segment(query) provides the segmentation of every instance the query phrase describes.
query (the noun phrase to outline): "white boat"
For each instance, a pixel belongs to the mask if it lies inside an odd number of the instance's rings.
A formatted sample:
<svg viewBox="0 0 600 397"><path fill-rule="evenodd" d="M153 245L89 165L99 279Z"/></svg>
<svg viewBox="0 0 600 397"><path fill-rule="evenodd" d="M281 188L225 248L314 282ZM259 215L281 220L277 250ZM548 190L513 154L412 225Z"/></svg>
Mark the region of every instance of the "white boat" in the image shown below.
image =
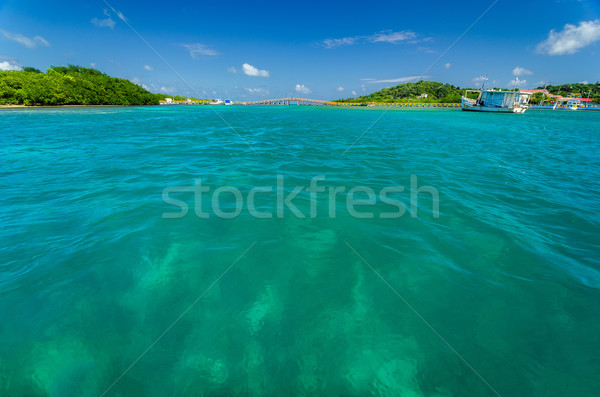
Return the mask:
<svg viewBox="0 0 600 397"><path fill-rule="evenodd" d="M566 109L575 110L576 110L582 107L582 102L578 99L571 99L567 101L566 105Z"/></svg>
<svg viewBox="0 0 600 397"><path fill-rule="evenodd" d="M213 99L210 103L210 105L221 105L225 103L220 99Z"/></svg>
<svg viewBox="0 0 600 397"><path fill-rule="evenodd" d="M466 90L465 94L462 98L462 110L467 111L495 112L512 113L523 113L527 110L531 94L518 91L509 91L487 90ZM479 93L477 99L468 98L469 92L474 93Z"/></svg>

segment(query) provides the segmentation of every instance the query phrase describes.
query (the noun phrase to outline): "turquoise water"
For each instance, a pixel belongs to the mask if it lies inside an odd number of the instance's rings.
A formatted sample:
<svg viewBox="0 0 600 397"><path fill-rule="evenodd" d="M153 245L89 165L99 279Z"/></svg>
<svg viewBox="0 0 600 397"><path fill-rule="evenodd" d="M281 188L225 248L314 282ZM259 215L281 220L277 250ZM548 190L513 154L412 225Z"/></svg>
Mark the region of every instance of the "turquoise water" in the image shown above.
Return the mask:
<svg viewBox="0 0 600 397"><path fill-rule="evenodd" d="M584 396L600 394L600 166L599 113L530 111L523 115L490 115L447 110L393 110L386 113L349 151L345 151L382 114L383 110L288 107L229 107L217 108L247 144L207 107L109 108L6 110L0 111L0 317L0 396L102 396L267 395L538 396ZM326 190L311 197L304 189L292 202L306 218L299 218L288 207L277 217L276 176L283 178L285 195L321 174L323 188L365 186L377 193L386 187L403 186L406 190L392 194L407 209L403 217L382 218L380 214L396 208L377 199L375 205L355 207L357 212L374 212L371 219L359 219L348 212L345 191L331 204ZM196 201L190 191L171 194L190 207L186 216L171 220L162 214L179 212L178 206L163 201L163 190L176 186L192 187L197 179L212 190L229 184L243 194L244 208L230 220L213 214L210 193ZM250 189L270 185L273 191L256 194L256 208L273 214L272 219L257 219L245 206ZM420 190L414 213L410 208L411 174L431 190ZM237 211L233 193L223 193L219 204L224 213ZM209 219L194 215L201 204ZM439 212L435 211L434 193L439 194Z"/></svg>

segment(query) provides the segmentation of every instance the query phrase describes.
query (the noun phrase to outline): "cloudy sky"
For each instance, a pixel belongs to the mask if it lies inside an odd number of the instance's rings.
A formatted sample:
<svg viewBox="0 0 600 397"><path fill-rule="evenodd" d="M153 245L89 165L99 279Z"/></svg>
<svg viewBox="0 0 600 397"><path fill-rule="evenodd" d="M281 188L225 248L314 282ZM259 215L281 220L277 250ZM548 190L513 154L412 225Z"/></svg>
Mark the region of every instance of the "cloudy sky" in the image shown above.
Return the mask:
<svg viewBox="0 0 600 397"><path fill-rule="evenodd" d="M600 80L600 0L542 0L520 1L506 0L394 2L302 1L221 2L101 0L52 2L35 0L4 0L0 6L0 70L16 70L23 66L32 66L44 70L52 65L76 64L96 68L110 75L126 78L153 91L213 98L249 99L294 96L328 99L360 95L419 78L445 82L463 87L480 85L482 76L487 73L491 84L498 87L511 87L517 78L520 88L532 88L547 80L555 84Z"/></svg>

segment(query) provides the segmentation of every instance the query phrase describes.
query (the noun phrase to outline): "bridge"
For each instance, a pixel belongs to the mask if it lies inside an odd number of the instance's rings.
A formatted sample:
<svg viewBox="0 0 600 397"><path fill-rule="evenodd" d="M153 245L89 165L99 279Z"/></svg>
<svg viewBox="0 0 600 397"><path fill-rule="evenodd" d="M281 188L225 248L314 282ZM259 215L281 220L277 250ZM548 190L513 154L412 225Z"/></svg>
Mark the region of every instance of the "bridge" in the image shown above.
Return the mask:
<svg viewBox="0 0 600 397"><path fill-rule="evenodd" d="M241 104L248 105L289 105L295 102L297 105L316 106L339 106L336 102L321 100L304 98L288 97L286 98L282 98L261 100L255 101L242 102Z"/></svg>
<svg viewBox="0 0 600 397"><path fill-rule="evenodd" d="M451 108L460 107L460 103L423 103L419 102L413 103L405 103L397 102L389 103L367 102L339 102L313 99L290 97L285 98L269 99L255 101L241 102L236 102L237 104L246 105L270 105L274 106L281 105L289 105L295 102L297 105L312 106L326 106L349 107L362 106L373 107L396 108Z"/></svg>

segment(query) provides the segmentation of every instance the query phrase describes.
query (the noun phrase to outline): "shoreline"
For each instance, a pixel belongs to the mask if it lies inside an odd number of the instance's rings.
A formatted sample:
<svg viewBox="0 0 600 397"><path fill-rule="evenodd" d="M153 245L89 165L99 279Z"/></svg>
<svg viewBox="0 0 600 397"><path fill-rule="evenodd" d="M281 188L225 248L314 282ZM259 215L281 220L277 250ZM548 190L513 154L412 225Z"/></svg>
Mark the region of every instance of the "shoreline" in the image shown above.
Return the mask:
<svg viewBox="0 0 600 397"><path fill-rule="evenodd" d="M36 109L59 108L94 108L117 107L169 107L192 106L222 106L218 105L193 104L195 105L183 104L155 105L14 105L0 105L0 109ZM330 104L316 107L328 107L351 108L366 107L364 108L383 107L412 108L453 108L460 107L460 104L421 103L409 104L411 103L390 103L380 102L382 103L358 104L350 104L346 103L334 104ZM234 105L239 106L259 107L270 106L279 106L284 107L290 105L265 105L245 104L241 103ZM310 107L308 104L306 107Z"/></svg>
<svg viewBox="0 0 600 397"><path fill-rule="evenodd" d="M368 105L349 105L345 104L335 105L316 106L316 107L333 108L371 108L419 109L455 109L460 108L460 104L418 103L420 104L398 103L372 103ZM159 105L53 105L55 106L39 105L30 106L28 105L14 105L0 105L0 110L5 109L61 109L84 108L102 108L145 107L171 107L186 106L180 104L163 106ZM565 107L559 107L555 109L550 106L543 106L531 105L528 110L572 110ZM290 105L252 105L236 104L237 106L262 107L286 107ZM600 110L600 106L590 106L576 109L582 111L586 110L591 111L596 111ZM314 107L312 106L304 106L307 107Z"/></svg>
<svg viewBox="0 0 600 397"><path fill-rule="evenodd" d="M14 105L0 105L0 109L21 108L33 109L42 108L84 108L105 107L133 107L156 106L160 105Z"/></svg>

